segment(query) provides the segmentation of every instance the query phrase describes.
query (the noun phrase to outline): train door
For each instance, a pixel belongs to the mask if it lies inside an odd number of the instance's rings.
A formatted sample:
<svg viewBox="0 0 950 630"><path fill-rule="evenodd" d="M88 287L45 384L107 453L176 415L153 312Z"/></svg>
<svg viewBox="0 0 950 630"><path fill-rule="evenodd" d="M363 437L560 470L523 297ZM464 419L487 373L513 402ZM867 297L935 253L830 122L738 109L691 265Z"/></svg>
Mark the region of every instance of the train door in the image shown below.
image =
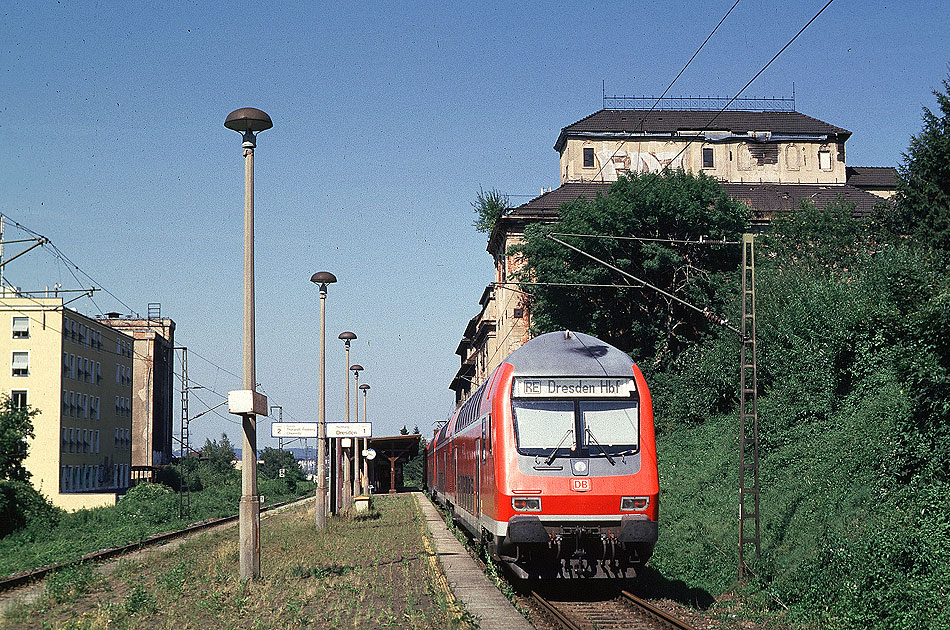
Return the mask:
<svg viewBox="0 0 950 630"><path fill-rule="evenodd" d="M483 443L481 439L477 438L475 440L474 456L475 462L474 471L474 481L473 512L476 517L480 515L480 495L481 459L481 450Z"/></svg>

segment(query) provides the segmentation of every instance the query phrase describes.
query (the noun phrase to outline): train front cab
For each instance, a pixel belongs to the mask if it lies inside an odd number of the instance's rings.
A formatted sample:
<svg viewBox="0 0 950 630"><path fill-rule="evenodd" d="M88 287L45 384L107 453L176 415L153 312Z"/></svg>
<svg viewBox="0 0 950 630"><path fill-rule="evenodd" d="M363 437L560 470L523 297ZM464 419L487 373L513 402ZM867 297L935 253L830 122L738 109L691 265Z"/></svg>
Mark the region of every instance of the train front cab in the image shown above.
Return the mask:
<svg viewBox="0 0 950 630"><path fill-rule="evenodd" d="M500 480L490 494L483 493L481 520L490 551L522 578L628 578L651 556L657 538L658 490L652 407L649 391L639 369L632 365L630 378L514 378L512 365L502 364L494 380L491 399L494 439L493 478ZM563 391L551 395L547 388L574 388L583 393L565 396Z"/></svg>

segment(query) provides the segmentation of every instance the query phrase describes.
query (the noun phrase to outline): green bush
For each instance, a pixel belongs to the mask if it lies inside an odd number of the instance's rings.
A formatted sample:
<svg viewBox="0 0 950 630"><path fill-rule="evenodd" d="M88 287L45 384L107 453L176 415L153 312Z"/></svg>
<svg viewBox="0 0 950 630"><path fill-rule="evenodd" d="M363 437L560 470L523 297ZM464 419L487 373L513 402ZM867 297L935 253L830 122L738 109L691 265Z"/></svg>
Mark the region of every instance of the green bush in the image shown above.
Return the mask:
<svg viewBox="0 0 950 630"><path fill-rule="evenodd" d="M29 526L39 529L47 529L56 523L62 511L56 508L39 492L29 483L22 481L0 481L0 539L15 531Z"/></svg>

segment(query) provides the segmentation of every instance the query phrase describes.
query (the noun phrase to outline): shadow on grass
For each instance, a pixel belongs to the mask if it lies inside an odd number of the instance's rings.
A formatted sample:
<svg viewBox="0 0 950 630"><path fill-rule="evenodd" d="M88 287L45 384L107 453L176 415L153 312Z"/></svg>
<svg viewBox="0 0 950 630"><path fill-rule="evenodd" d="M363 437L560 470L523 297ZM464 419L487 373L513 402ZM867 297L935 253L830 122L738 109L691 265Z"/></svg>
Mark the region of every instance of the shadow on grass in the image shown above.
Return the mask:
<svg viewBox="0 0 950 630"><path fill-rule="evenodd" d="M714 597L707 591L701 588L693 587L680 580L670 580L651 567L643 567L636 578L628 585L628 589L636 595L647 598L663 598L670 599L689 606L703 610L707 610L715 601Z"/></svg>
<svg viewBox="0 0 950 630"><path fill-rule="evenodd" d="M358 522L367 521L371 521L380 519L382 515L381 512L375 511L371 512L363 512L353 516L353 520Z"/></svg>

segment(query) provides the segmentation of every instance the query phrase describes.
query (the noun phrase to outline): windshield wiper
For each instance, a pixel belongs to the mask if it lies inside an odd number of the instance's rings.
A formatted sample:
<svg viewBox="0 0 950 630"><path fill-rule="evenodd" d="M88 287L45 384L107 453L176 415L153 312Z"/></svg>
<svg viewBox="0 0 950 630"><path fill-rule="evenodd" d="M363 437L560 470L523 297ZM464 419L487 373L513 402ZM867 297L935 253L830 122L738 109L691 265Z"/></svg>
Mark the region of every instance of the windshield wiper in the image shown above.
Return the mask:
<svg viewBox="0 0 950 630"><path fill-rule="evenodd" d="M544 463L546 466L550 466L552 462L556 459L558 450L563 444L567 437L573 435L573 430L569 428L558 444Z"/></svg>
<svg viewBox="0 0 950 630"><path fill-rule="evenodd" d="M588 427L586 430L587 435L591 439L604 455L608 461L611 465L615 465L615 461L607 452L604 448L595 437Z"/></svg>

